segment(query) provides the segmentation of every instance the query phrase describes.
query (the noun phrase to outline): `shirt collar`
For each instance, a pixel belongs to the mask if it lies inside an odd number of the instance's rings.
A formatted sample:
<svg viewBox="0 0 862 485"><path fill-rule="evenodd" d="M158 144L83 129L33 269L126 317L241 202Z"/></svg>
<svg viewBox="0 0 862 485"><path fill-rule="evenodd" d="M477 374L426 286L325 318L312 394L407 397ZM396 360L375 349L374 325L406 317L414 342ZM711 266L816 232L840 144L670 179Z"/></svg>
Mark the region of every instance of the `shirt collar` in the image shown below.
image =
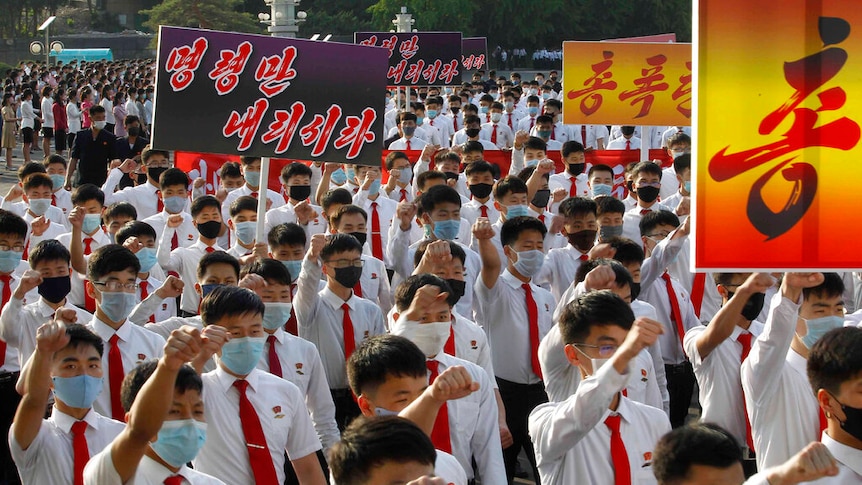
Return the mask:
<svg viewBox="0 0 862 485"><path fill-rule="evenodd" d="M272 334L280 344L284 344L286 338L285 334L287 333L283 330L283 327L280 327ZM269 333L268 336L270 335Z"/></svg>
<svg viewBox="0 0 862 485"><path fill-rule="evenodd" d="M115 330L107 324L94 315L91 323L94 331L106 342L115 334L117 334L120 340L128 342L131 336L131 325L128 321L124 321L119 328L120 329Z"/></svg>
<svg viewBox="0 0 862 485"><path fill-rule="evenodd" d="M786 361L790 367L803 376L807 376L807 360L791 348L787 354Z"/></svg>
<svg viewBox="0 0 862 485"><path fill-rule="evenodd" d="M321 293L321 299L331 307L336 310L340 309L343 304L347 303L351 310L356 310L356 295L352 293L350 298L346 302L331 291L331 290L327 285Z"/></svg>
<svg viewBox="0 0 862 485"><path fill-rule="evenodd" d="M71 433L71 428L78 420L70 415L66 414L59 410L55 406L53 409L52 414L50 419L54 421L57 427L65 433ZM98 416L92 408L91 408L82 420L87 422L88 426L98 430L99 428L99 423Z"/></svg>
<svg viewBox="0 0 862 485"><path fill-rule="evenodd" d="M514 288L520 288L524 283L510 272L508 268L501 274L500 279L511 287ZM532 283L529 284L533 287Z"/></svg>
<svg viewBox="0 0 862 485"><path fill-rule="evenodd" d="M36 303L40 316L44 317L48 317L54 314L55 310L48 305L49 304L41 296Z"/></svg>
<svg viewBox="0 0 862 485"><path fill-rule="evenodd" d="M230 374L222 368L222 367L219 363L213 372L216 378L219 389L223 393L229 391L235 381L239 379L235 376ZM256 390L259 382L260 373L257 369L253 369L250 374L246 376L244 380L248 382L251 389Z"/></svg>
<svg viewBox="0 0 862 485"><path fill-rule="evenodd" d="M195 243L190 246L191 247L205 251L209 246L202 242L201 238L197 238L195 242ZM212 246L213 250L220 251L224 251L223 249L219 247L217 243Z"/></svg>
<svg viewBox="0 0 862 485"><path fill-rule="evenodd" d="M181 475L188 481L191 474L185 464L179 467L177 473L174 473L169 469L157 461L145 454L140 463L140 467L142 470L146 468L148 477L154 479L156 483L162 483L169 477L177 475Z"/></svg>
<svg viewBox="0 0 862 485"><path fill-rule="evenodd" d="M858 475L862 475L862 451L853 448L843 444L830 437L825 429L822 434L821 441L828 449L832 454L835 459L852 470Z"/></svg>

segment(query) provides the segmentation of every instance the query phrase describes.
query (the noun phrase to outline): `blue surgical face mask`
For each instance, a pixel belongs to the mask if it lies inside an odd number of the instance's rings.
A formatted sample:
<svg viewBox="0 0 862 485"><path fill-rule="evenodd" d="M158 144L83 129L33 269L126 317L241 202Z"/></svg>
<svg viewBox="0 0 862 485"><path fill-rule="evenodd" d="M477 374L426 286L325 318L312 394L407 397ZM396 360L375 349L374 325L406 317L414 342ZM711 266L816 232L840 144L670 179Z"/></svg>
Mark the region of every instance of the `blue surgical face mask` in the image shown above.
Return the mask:
<svg viewBox="0 0 862 485"><path fill-rule="evenodd" d="M148 273L157 261L157 252L155 248L144 247L138 250L136 254L141 266L140 273Z"/></svg>
<svg viewBox="0 0 862 485"><path fill-rule="evenodd" d="M426 114L429 119L433 119L437 117L438 113L438 111L437 110L429 109L430 110L426 110Z"/></svg>
<svg viewBox="0 0 862 485"><path fill-rule="evenodd" d="M549 139L551 135L552 132L549 130L538 130L537 133L538 136L543 139Z"/></svg>
<svg viewBox="0 0 862 485"><path fill-rule="evenodd" d="M439 239L452 241L459 235L461 219L445 219L447 220L434 221L433 234Z"/></svg>
<svg viewBox="0 0 862 485"><path fill-rule="evenodd" d="M187 201L187 197L177 196L172 196L168 197L165 197L163 201L164 207L167 212L171 214L177 214L181 212L184 208Z"/></svg>
<svg viewBox="0 0 862 485"><path fill-rule="evenodd" d="M291 281L296 281L301 271L302 265L302 260L293 260L289 261L281 261L282 263L287 269L290 275Z"/></svg>
<svg viewBox="0 0 862 485"><path fill-rule="evenodd" d="M507 207L507 211L506 216L507 220L517 217L525 216L529 216L529 210L527 205L522 205L512 205Z"/></svg>
<svg viewBox="0 0 862 485"><path fill-rule="evenodd" d="M422 116L417 116L416 123L417 126L422 126L424 123L424 117Z"/></svg>
<svg viewBox="0 0 862 485"><path fill-rule="evenodd" d="M538 106L528 106L527 110L529 115L529 116L534 117L538 114L539 110Z"/></svg>
<svg viewBox="0 0 862 485"><path fill-rule="evenodd" d="M171 466L178 468L194 459L206 441L207 433L207 423L193 419L164 421L157 437L157 441L150 445L154 452Z"/></svg>
<svg viewBox="0 0 862 485"><path fill-rule="evenodd" d="M399 177L398 182L405 184L408 184L412 180L413 176L413 172L412 167L408 166L400 169L400 173Z"/></svg>
<svg viewBox="0 0 862 485"><path fill-rule="evenodd" d="M28 203L30 212L37 216L42 216L47 212L51 205L51 199L31 198Z"/></svg>
<svg viewBox="0 0 862 485"><path fill-rule="evenodd" d="M292 303L272 302L266 302L263 318L263 326L268 330L276 330L284 325L290 318L292 306Z"/></svg>
<svg viewBox="0 0 862 485"><path fill-rule="evenodd" d="M260 171L254 171L244 170L244 178L247 184L252 187L260 187Z"/></svg>
<svg viewBox="0 0 862 485"><path fill-rule="evenodd" d="M369 194L372 196L379 194L381 184L380 179L376 179L372 181L370 186L368 190Z"/></svg>
<svg viewBox="0 0 862 485"><path fill-rule="evenodd" d="M82 227L82 232L85 234L91 234L98 230L101 225L102 220L100 214L86 214L84 217Z"/></svg>
<svg viewBox="0 0 862 485"><path fill-rule="evenodd" d="M52 377L55 396L70 407L82 409L90 408L103 389L103 378L83 374L75 377Z"/></svg>
<svg viewBox="0 0 862 485"><path fill-rule="evenodd" d="M834 316L828 316L814 319L802 319L806 322L807 331L806 336L800 337L806 348L811 349L816 342L825 334L834 329L843 327L844 323L844 319L842 317Z"/></svg>
<svg viewBox="0 0 862 485"><path fill-rule="evenodd" d="M201 286L201 298L205 297L214 290L219 287L223 286L225 285L217 284L204 284L202 285Z"/></svg>
<svg viewBox="0 0 862 485"><path fill-rule="evenodd" d="M534 167L538 165L539 161L538 159L525 159L525 167L529 168L530 167Z"/></svg>
<svg viewBox="0 0 862 485"><path fill-rule="evenodd" d="M248 375L256 366L261 357L266 337L244 337L242 338L234 338L224 344L219 361L232 372L237 375Z"/></svg>
<svg viewBox="0 0 862 485"><path fill-rule="evenodd" d="M236 235L240 242L247 245L251 244L255 241L257 222L253 221L246 221L244 222L240 222L235 224L235 231Z"/></svg>
<svg viewBox="0 0 862 485"><path fill-rule="evenodd" d="M684 182L684 189L687 193L691 194L691 182L690 180Z"/></svg>
<svg viewBox="0 0 862 485"><path fill-rule="evenodd" d="M607 184L593 184L591 188L592 197L607 196L611 195L613 187Z"/></svg>
<svg viewBox="0 0 862 485"><path fill-rule="evenodd" d="M487 106L480 106L479 108L479 112L482 114L487 114L489 110L489 107Z"/></svg>
<svg viewBox="0 0 862 485"><path fill-rule="evenodd" d="M345 172L341 167L331 174L330 178L331 182L337 185L343 185L347 180L347 176Z"/></svg>
<svg viewBox="0 0 862 485"><path fill-rule="evenodd" d="M517 261L513 263L514 267L521 275L531 278L540 272L544 262L544 253L540 250L528 250L526 251L516 252L517 256ZM510 247L513 251L515 249Z"/></svg>
<svg viewBox="0 0 862 485"><path fill-rule="evenodd" d="M124 321L138 302L135 293L128 293L123 291L119 292L103 292L101 294L101 302L99 306L108 318L113 322L119 322Z"/></svg>
<svg viewBox="0 0 862 485"><path fill-rule="evenodd" d="M350 167L346 169L346 176L347 180L355 180L355 169L351 167Z"/></svg>
<svg viewBox="0 0 862 485"><path fill-rule="evenodd" d="M65 183L65 177L64 175L56 174L51 174L50 177L52 181L53 187L55 191L59 188L64 187Z"/></svg>
<svg viewBox="0 0 862 485"><path fill-rule="evenodd" d="M18 267L22 260L23 252L19 252L11 250L0 250L0 272L5 273L9 273L13 271Z"/></svg>

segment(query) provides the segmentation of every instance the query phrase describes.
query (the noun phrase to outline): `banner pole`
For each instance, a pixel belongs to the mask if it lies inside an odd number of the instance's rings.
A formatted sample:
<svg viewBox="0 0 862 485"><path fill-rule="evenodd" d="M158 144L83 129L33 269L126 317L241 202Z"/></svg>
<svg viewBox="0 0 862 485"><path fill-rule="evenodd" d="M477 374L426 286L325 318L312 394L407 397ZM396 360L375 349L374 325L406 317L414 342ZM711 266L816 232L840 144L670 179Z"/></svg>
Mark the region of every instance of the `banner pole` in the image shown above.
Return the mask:
<svg viewBox="0 0 862 485"><path fill-rule="evenodd" d="M267 241L265 233L265 221L268 190L268 178L270 162L270 157L262 157L261 160L260 183L259 191L258 208L257 210L258 214L255 243L265 242Z"/></svg>

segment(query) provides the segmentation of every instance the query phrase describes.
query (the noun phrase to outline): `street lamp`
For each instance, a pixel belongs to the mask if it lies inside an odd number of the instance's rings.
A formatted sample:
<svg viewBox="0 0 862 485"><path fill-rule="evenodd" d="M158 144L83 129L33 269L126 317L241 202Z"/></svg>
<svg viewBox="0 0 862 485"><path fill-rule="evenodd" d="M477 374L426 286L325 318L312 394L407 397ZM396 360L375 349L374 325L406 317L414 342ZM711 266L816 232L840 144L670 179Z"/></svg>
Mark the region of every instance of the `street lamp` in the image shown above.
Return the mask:
<svg viewBox="0 0 862 485"><path fill-rule="evenodd" d="M412 27L416 20L412 18L412 14L407 13L407 6L401 6L400 13L396 14L396 18L391 21L396 27L396 32L410 32L415 30Z"/></svg>
<svg viewBox="0 0 862 485"><path fill-rule="evenodd" d="M46 67L50 62L49 58L52 51L56 54L59 54L63 49L63 44L58 41L51 43L49 36L49 27L57 17L55 16L51 16L39 26L37 30L45 32L45 43L43 44L39 41L35 41L30 44L30 52L34 55L39 55L44 52L46 59Z"/></svg>
<svg viewBox="0 0 862 485"><path fill-rule="evenodd" d="M265 3L271 8L271 13L259 13L258 17L261 23L268 25L268 31L273 36L295 38L299 29L298 24L306 20L308 14L303 11L296 11L296 7L300 4L300 0L265 0Z"/></svg>

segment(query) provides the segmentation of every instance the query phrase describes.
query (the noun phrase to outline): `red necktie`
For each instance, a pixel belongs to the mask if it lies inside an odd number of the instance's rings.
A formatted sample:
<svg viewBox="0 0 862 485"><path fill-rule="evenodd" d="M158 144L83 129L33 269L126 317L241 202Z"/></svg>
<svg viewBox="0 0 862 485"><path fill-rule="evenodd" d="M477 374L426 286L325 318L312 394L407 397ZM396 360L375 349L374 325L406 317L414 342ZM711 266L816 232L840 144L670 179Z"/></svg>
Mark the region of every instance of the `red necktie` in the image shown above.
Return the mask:
<svg viewBox="0 0 862 485"><path fill-rule="evenodd" d="M402 188L400 191L401 196L400 198L400 202L403 202L408 200L407 194L407 190Z"/></svg>
<svg viewBox="0 0 862 485"><path fill-rule="evenodd" d="M277 338L273 335L268 335L267 341L269 348L268 352L269 366L270 373L279 377L283 377L281 365L276 350L276 346Z"/></svg>
<svg viewBox="0 0 862 485"><path fill-rule="evenodd" d="M510 113L507 114L508 125L510 129L514 130L512 123L512 114Z"/></svg>
<svg viewBox="0 0 862 485"><path fill-rule="evenodd" d="M215 251L215 249L211 246L209 246L205 248L206 253L211 253Z"/></svg>
<svg viewBox="0 0 862 485"><path fill-rule="evenodd" d="M361 298L363 296L360 282L357 282L353 288L353 291L355 295Z"/></svg>
<svg viewBox="0 0 862 485"><path fill-rule="evenodd" d="M581 125L581 131L583 147L586 149L587 147L587 140L586 125Z"/></svg>
<svg viewBox="0 0 862 485"><path fill-rule="evenodd" d="M251 191L251 196L254 198L258 198L258 192L253 191L252 193Z"/></svg>
<svg viewBox="0 0 862 485"><path fill-rule="evenodd" d="M56 206L56 198L55 194L52 193L51 200L52 198L52 202L51 205Z"/></svg>
<svg viewBox="0 0 862 485"><path fill-rule="evenodd" d="M0 308L6 304L11 297L11 275L0 275L0 281L3 285L2 294L2 305L0 305ZM4 340L0 340L0 367L5 363L7 344Z"/></svg>
<svg viewBox="0 0 862 485"><path fill-rule="evenodd" d="M156 193L157 203L157 212L160 212L159 213L163 211L164 207L163 201L161 197L161 192L160 190L156 190L155 195Z"/></svg>
<svg viewBox="0 0 862 485"><path fill-rule="evenodd" d="M409 139L407 140L406 141L406 150L408 151L412 150L411 147L411 143Z"/></svg>
<svg viewBox="0 0 862 485"><path fill-rule="evenodd" d="M342 329L343 327L345 361L350 358L355 348L355 334L351 318L349 313L350 309L349 304L345 303L342 306L343 314Z"/></svg>
<svg viewBox="0 0 862 485"><path fill-rule="evenodd" d="M182 485L184 477L180 475L174 475L176 476L171 476L166 478L163 483L165 485Z"/></svg>
<svg viewBox="0 0 862 485"><path fill-rule="evenodd" d="M141 301L144 301L149 295L148 286L148 282L146 281L141 281L140 285L141 291ZM154 314L151 314L149 317L149 322L151 323L155 323Z"/></svg>
<svg viewBox="0 0 862 485"><path fill-rule="evenodd" d="M74 485L83 485L84 482L83 477L84 468L90 457L85 432L88 426L86 421L77 421L71 426L71 431L73 438L73 469Z"/></svg>
<svg viewBox="0 0 862 485"><path fill-rule="evenodd" d="M487 206L483 205L481 205L480 208L481 213L481 217L486 218L488 218L488 210Z"/></svg>
<svg viewBox="0 0 862 485"><path fill-rule="evenodd" d="M90 255L92 251L91 245L94 241L95 240L91 237L87 237L83 239L84 247L84 255Z"/></svg>
<svg viewBox="0 0 862 485"><path fill-rule="evenodd" d="M588 254L582 254L577 258L582 262L590 260Z"/></svg>
<svg viewBox="0 0 862 485"><path fill-rule="evenodd" d="M453 127L455 132L457 132L459 130L458 125L457 116L454 116L453 119Z"/></svg>
<svg viewBox="0 0 862 485"><path fill-rule="evenodd" d="M641 209L640 214L642 216L643 216L650 213L652 211L649 209Z"/></svg>
<svg viewBox="0 0 862 485"><path fill-rule="evenodd" d="M630 140L626 140L625 150L631 150L631 144Z"/></svg>
<svg viewBox="0 0 862 485"><path fill-rule="evenodd" d="M551 136L550 138L551 140L555 140L555 128L552 128Z"/></svg>
<svg viewBox="0 0 862 485"><path fill-rule="evenodd" d="M96 308L96 303L93 297L91 297L87 291L84 291L85 307L86 310L94 315ZM92 237L87 237L83 239L84 247L84 255L90 255L92 251L91 245L94 240ZM120 421L124 421L121 418Z"/></svg>
<svg viewBox="0 0 862 485"><path fill-rule="evenodd" d="M532 369L535 375L542 379L542 372L539 364L538 351L540 341L538 323L538 310L532 294L531 288L529 283L525 283L521 285L525 292L526 300L526 305L529 321L529 332L531 352L531 361Z"/></svg>
<svg viewBox="0 0 862 485"><path fill-rule="evenodd" d="M448 407L445 402L440 408L431 434L431 439L436 449L449 453L452 451L450 433L448 411ZM435 360L428 360L425 364L430 372L429 385L431 385L439 375L439 362Z"/></svg>
<svg viewBox="0 0 862 485"><path fill-rule="evenodd" d="M705 287L706 273L695 273L692 286L691 297L691 301L696 315L700 318L701 311Z"/></svg>
<svg viewBox="0 0 862 485"><path fill-rule="evenodd" d="M543 224L545 221L545 217L544 213L541 213L538 217L538 218Z"/></svg>
<svg viewBox="0 0 862 485"><path fill-rule="evenodd" d="M534 126L535 122L535 118L530 117L530 130L532 130Z"/></svg>
<svg viewBox="0 0 862 485"><path fill-rule="evenodd" d="M621 417L618 415L613 416L608 416L605 421L611 433L610 444L611 457L614 470L614 485L631 485L632 481L629 461L624 443L621 437L620 430Z"/></svg>
<svg viewBox="0 0 862 485"><path fill-rule="evenodd" d="M176 229L175 227L174 232L171 241L171 250L177 249L179 246L178 238L178 234Z"/></svg>
<svg viewBox="0 0 862 485"><path fill-rule="evenodd" d="M577 196L577 192L576 177L570 177L571 184L570 186L569 197L573 198Z"/></svg>
<svg viewBox="0 0 862 485"><path fill-rule="evenodd" d="M742 348L740 363L744 362L750 352L751 348L752 334L744 330L737 338L737 341L741 344ZM746 430L746 442L749 449L754 453L754 448L750 422L748 418L747 410L747 406L743 397L743 404L745 412Z"/></svg>
<svg viewBox="0 0 862 485"><path fill-rule="evenodd" d="M110 347L108 356L109 374L109 385L111 396L111 417L116 420L123 422L125 421L125 413L121 401L121 392L122 382L125 376L123 367L122 356L118 345L119 337L115 332L109 340Z"/></svg>
<svg viewBox="0 0 862 485"><path fill-rule="evenodd" d="M296 319L294 308L291 308L290 318L289 319L285 326L285 330L292 335L297 336L298 334L297 320ZM291 297L292 299L296 290L296 284L291 284Z"/></svg>
<svg viewBox="0 0 862 485"><path fill-rule="evenodd" d="M248 382L244 380L237 380L232 384L239 390L239 414L244 437L249 455L249 460L255 483L266 484L278 484L277 476L258 415L246 394Z"/></svg>
<svg viewBox="0 0 862 485"><path fill-rule="evenodd" d="M677 331L681 347L682 345L685 333L684 329L681 312L677 295L672 284L670 275L666 272L660 277L665 281L669 301L671 308L671 317L675 324ZM683 348L683 354L684 352L684 346Z"/></svg>
<svg viewBox="0 0 862 485"><path fill-rule="evenodd" d="M444 346L444 353L452 356L456 356L455 340L454 327L454 315L452 318L452 325L450 325L450 334Z"/></svg>
<svg viewBox="0 0 862 485"><path fill-rule="evenodd" d="M376 202L372 202L372 232L371 237L372 249L372 255L376 258L382 261L383 259L383 253L381 231L380 219L377 208L378 204Z"/></svg>
<svg viewBox="0 0 862 485"><path fill-rule="evenodd" d="M496 144L497 142L497 126L498 125L494 124L491 136L491 143Z"/></svg>

